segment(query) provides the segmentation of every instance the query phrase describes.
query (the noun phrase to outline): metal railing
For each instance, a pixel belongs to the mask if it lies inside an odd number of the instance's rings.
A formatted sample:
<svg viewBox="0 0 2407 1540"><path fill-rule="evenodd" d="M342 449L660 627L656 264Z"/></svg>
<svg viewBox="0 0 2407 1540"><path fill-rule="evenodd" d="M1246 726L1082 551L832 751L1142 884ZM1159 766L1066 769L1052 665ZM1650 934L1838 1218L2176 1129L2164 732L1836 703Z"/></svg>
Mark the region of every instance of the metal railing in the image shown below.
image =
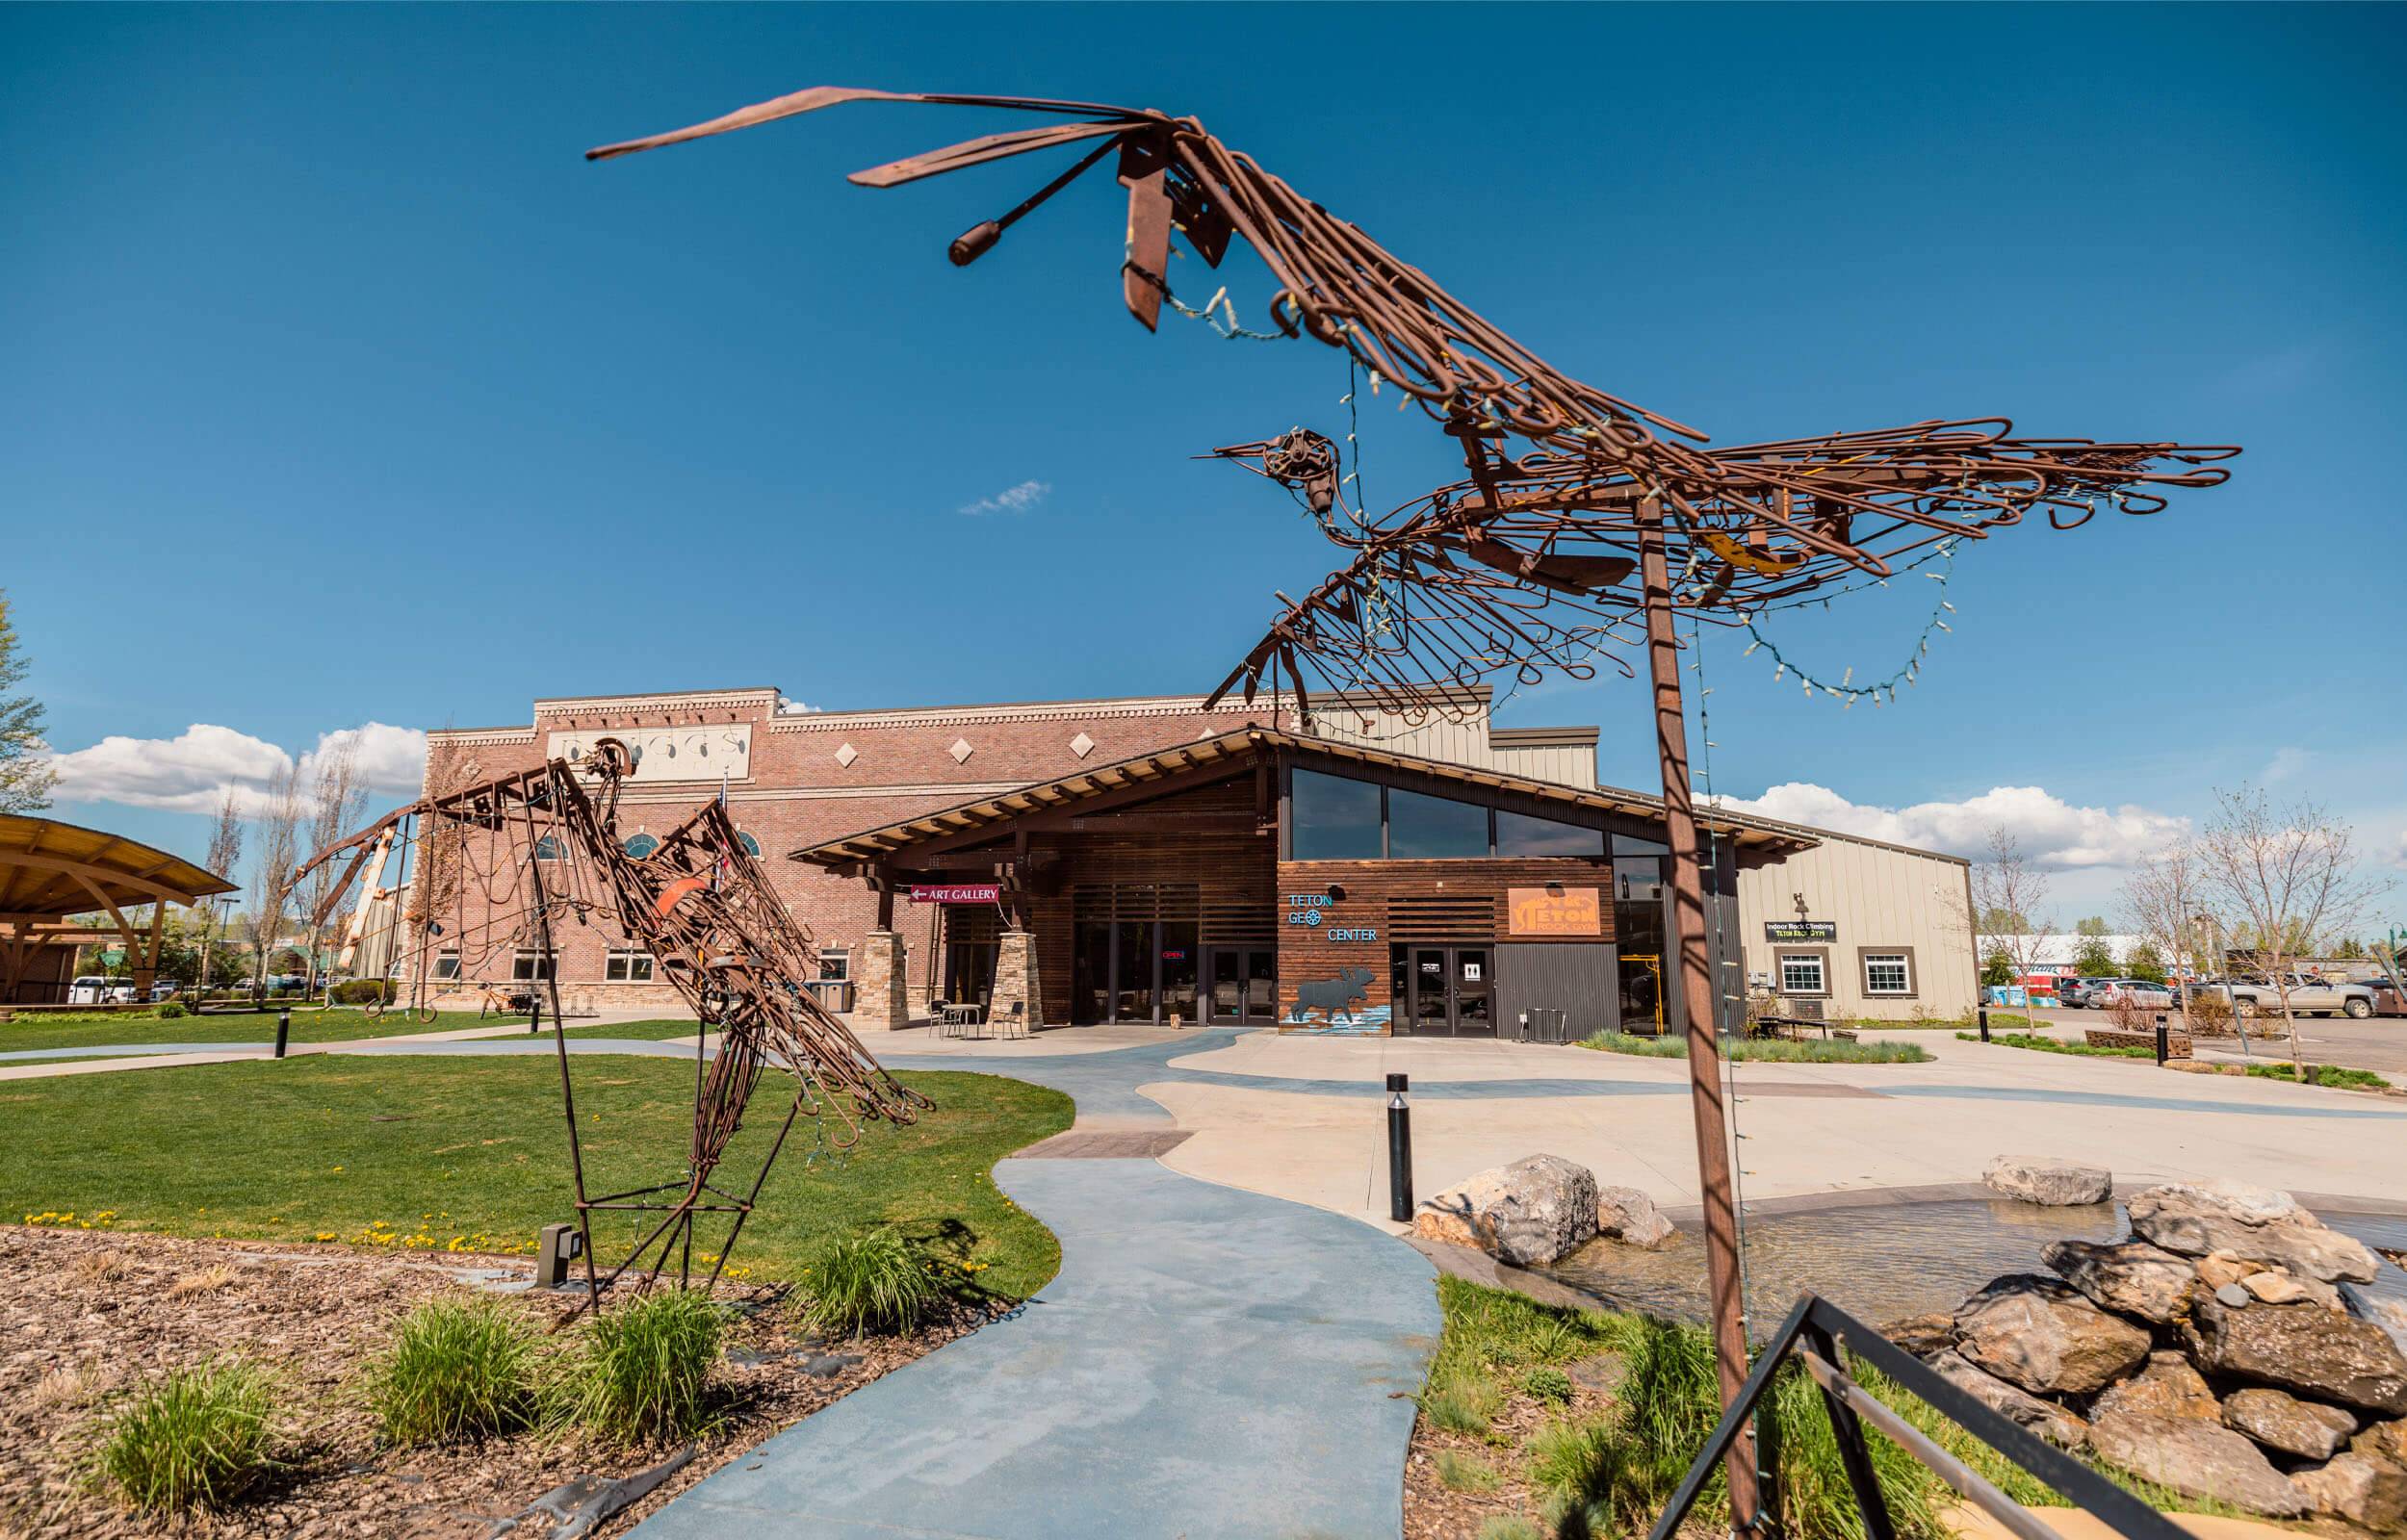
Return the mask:
<svg viewBox="0 0 2407 1540"><path fill-rule="evenodd" d="M1803 1294L1765 1348L1739 1395L1725 1412L1650 1532L1649 1540L1671 1540L1789 1357L1797 1357L1822 1389L1843 1465L1869 1540L1894 1540L1895 1530L1864 1434L1866 1424L1882 1432L1963 1497L2023 1540L2062 1540L2058 1532L1852 1379L1839 1362L1838 1345L2069 1501L2133 1540L2189 1540L2186 1532L2135 1496L1977 1399L1872 1328L1817 1295ZM1759 1430L1757 1534L1781 1533L1777 1452L1769 1417Z"/></svg>

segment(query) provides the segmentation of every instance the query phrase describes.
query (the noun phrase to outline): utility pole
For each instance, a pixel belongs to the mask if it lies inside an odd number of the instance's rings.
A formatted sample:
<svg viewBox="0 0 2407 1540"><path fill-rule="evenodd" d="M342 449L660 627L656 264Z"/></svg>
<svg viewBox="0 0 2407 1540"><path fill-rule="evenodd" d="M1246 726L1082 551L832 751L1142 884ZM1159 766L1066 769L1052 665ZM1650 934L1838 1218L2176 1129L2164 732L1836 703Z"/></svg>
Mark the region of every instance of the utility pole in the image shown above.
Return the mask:
<svg viewBox="0 0 2407 1540"><path fill-rule="evenodd" d="M1717 990L1708 948L1695 817L1690 782L1680 666L1659 498L1648 498L1639 516L1641 572L1673 896L1672 939L1677 955L1676 986L1682 1002L1705 1231L1710 1320L1722 1407L1733 1404L1748 1373L1730 1149L1718 1033ZM1758 1495L1755 1447L1749 1430L1733 1441L1724 1459L1734 1529L1745 1531L1755 1524Z"/></svg>

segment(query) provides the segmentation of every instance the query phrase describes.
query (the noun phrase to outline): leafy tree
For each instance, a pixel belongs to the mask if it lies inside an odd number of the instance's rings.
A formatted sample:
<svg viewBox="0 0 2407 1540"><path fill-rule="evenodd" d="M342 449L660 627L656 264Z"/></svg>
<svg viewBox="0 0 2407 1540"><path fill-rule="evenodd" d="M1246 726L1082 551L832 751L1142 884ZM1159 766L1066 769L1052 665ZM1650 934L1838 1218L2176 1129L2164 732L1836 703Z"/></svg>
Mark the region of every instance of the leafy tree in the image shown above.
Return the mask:
<svg viewBox="0 0 2407 1540"><path fill-rule="evenodd" d="M1993 945L1984 956L1979 981L1983 987L2000 987L2014 984L2013 963L2003 947Z"/></svg>
<svg viewBox="0 0 2407 1540"><path fill-rule="evenodd" d="M2101 937L2111 934L2107 920L2102 916L2088 916L2076 921L2075 934L2083 937Z"/></svg>
<svg viewBox="0 0 2407 1540"><path fill-rule="evenodd" d="M2334 950L2332 955L2337 961L2362 961L2367 959L2368 954L2361 942L2352 937L2342 940Z"/></svg>
<svg viewBox="0 0 2407 1540"><path fill-rule="evenodd" d="M2076 949L2072 961L2076 971L2083 977L2111 976L2117 971L2117 963L2111 949L2101 936L2081 932L2083 937Z"/></svg>
<svg viewBox="0 0 2407 1540"><path fill-rule="evenodd" d="M2162 955L2153 941L2143 940L2135 945L2124 962L2123 968L2127 976L2158 984L2167 983L2168 974Z"/></svg>
<svg viewBox="0 0 2407 1540"><path fill-rule="evenodd" d="M49 793L56 781L40 732L45 707L30 694L10 694L30 670L31 660L22 654L11 616L11 604L5 591L0 591L0 812L32 812L50 807Z"/></svg>

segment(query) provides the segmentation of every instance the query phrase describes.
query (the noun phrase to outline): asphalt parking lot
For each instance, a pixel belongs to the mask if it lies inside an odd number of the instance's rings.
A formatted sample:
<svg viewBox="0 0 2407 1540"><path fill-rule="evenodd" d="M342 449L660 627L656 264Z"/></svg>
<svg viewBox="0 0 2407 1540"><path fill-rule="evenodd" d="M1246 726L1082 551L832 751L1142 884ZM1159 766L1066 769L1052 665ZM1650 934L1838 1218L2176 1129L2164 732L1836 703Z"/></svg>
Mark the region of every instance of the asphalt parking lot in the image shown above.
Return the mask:
<svg viewBox="0 0 2407 1540"><path fill-rule="evenodd" d="M2299 1055L2307 1063L2337 1065L2374 1071L2407 1083L2407 1018L2378 1017L2362 1020L2338 1017L2301 1017L2298 1022ZM2288 1042L2283 1023L2277 1016L2249 1023L2249 1047L2260 1056L2288 1058ZM2052 1026L2065 1030L2111 1025L2109 1013L2080 1010L2041 1010L2035 1014ZM2241 1046L2235 1040L2217 1040L2205 1047L2213 1057L2239 1058Z"/></svg>

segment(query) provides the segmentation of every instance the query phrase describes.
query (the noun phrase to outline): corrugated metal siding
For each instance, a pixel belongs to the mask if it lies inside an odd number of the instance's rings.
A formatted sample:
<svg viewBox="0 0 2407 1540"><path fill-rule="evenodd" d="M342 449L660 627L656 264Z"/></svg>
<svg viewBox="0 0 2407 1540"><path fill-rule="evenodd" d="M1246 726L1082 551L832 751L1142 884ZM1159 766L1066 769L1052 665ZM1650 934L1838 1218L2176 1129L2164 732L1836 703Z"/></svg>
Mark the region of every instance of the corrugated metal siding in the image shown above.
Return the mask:
<svg viewBox="0 0 2407 1540"><path fill-rule="evenodd" d="M1498 771L1587 790L1597 789L1595 753L1592 745L1496 745L1489 740L1488 720L1480 716L1462 722L1435 719L1412 725L1394 713L1374 712L1367 716L1353 709L1314 713L1313 728L1318 736L1396 753L1417 756L1471 768Z"/></svg>
<svg viewBox="0 0 2407 1540"><path fill-rule="evenodd" d="M1825 835L1822 846L1739 876L1740 924L1749 972L1773 971L1773 944L1765 938L1765 923L1799 918L1794 895L1804 895L1807 918L1834 922L1838 937L1828 944L1832 994L1826 1008L1830 1014L1903 1020L1915 1016L1917 1007L1932 1016L1951 1017L1973 1009L1977 994L1977 966L1969 918L1965 909L1965 867L1951 860ZM1865 996L1858 949L1912 948L1915 973L1913 999Z"/></svg>

